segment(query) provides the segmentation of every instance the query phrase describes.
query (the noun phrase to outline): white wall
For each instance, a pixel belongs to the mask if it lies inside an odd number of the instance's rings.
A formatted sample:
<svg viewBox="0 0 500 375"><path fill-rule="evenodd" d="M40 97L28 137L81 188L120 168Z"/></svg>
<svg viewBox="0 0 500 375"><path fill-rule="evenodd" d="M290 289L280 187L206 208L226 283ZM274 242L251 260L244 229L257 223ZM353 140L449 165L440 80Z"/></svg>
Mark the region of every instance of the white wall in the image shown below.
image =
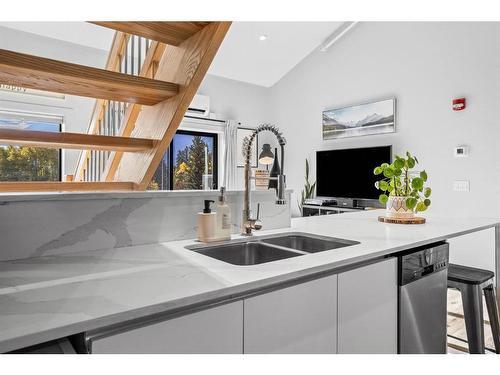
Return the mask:
<svg viewBox="0 0 500 375"><path fill-rule="evenodd" d="M242 127L254 128L263 123L270 121L270 114L269 97L270 93L268 89L263 87L220 77L211 75L206 75L198 91L199 94L210 96L210 111L219 115L226 120L235 120L241 123ZM275 144L272 134L268 133L262 133L259 137L259 149L263 143ZM237 188L242 189L244 185L243 168L237 168Z"/></svg>
<svg viewBox="0 0 500 375"><path fill-rule="evenodd" d="M498 68L500 59L499 47L500 23L363 23L358 25L326 53L315 51L300 63L271 89L272 120L282 128L288 141L287 150L288 163L298 167L287 171L288 187L299 193L303 185L304 159L308 157L315 171L315 152L319 150L394 144L394 153L403 153L406 149L417 155L423 167L428 171L433 192L432 213L465 216L495 216L499 214L500 173L497 145L500 134L497 118L498 112L500 72ZM343 106L391 96L397 97L397 133L393 134L323 141L321 133L321 114L323 109ZM455 247L461 249L451 253L453 260L489 268L494 266L492 243L493 233L470 236L469 241L459 241ZM472 155L467 159L453 158L453 147L462 144L470 145ZM471 193L452 192L452 181L470 179ZM451 111L451 99L466 96L468 108L462 112ZM298 214L297 206L293 205L294 213Z"/></svg>
<svg viewBox="0 0 500 375"><path fill-rule="evenodd" d="M108 52L91 48L4 27L0 27L0 48L33 55L85 65L104 68ZM11 93L0 92L0 110L11 110L63 116L64 120L64 130L72 132L86 132L95 101L95 99L66 95L64 99L49 98ZM64 174L73 174L75 171L79 150L63 150Z"/></svg>
<svg viewBox="0 0 500 375"><path fill-rule="evenodd" d="M242 123L242 126L250 127L254 127L269 120L269 91L267 88L238 81L228 79L212 75L206 75L198 91L199 94L210 96L210 111L214 113L222 115L223 119L233 119Z"/></svg>

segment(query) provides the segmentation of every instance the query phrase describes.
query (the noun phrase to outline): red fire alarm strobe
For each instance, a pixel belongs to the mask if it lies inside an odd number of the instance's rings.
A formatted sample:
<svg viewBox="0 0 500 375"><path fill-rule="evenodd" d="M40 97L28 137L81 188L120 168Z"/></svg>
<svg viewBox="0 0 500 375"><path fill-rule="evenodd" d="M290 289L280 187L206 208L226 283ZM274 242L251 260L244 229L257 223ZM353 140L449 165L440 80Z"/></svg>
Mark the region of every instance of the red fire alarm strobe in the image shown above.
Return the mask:
<svg viewBox="0 0 500 375"><path fill-rule="evenodd" d="M466 108L466 99L464 98L456 98L458 99L453 99L452 103L452 107L454 111L460 111Z"/></svg>

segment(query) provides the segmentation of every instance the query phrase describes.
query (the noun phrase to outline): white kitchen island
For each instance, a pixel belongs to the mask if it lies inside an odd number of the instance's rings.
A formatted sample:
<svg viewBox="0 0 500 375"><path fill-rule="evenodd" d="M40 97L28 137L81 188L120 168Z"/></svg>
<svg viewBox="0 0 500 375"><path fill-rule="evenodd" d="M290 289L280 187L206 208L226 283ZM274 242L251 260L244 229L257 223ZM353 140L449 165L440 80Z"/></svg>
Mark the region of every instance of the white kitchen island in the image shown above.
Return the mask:
<svg viewBox="0 0 500 375"><path fill-rule="evenodd" d="M337 284L347 272L376 264L393 270L390 256L402 251L495 227L497 280L499 286L500 235L499 218L461 219L427 216L427 224L406 226L378 223L379 210L349 214L292 219L292 227L285 230L263 231L256 236L278 233L301 232L359 241L357 245L251 266L235 266L185 249L196 242L191 240L40 257L0 263L0 352L6 352L64 337L85 333L104 338L161 322L177 321L185 325L161 327L173 337L173 332L185 332L181 327L204 326L204 319L209 319L212 330L207 327L207 335L211 335L218 327L231 326L235 331L224 333L220 348L225 348L228 341L241 343L240 326L245 324L245 332L263 319L247 320L238 317L245 305L256 314L273 314L273 311L259 312L259 307L266 303L265 294L274 293L283 301L281 315L288 311L298 311L302 308L285 295L285 288L296 288L296 295L308 296L299 288L306 283L320 282L315 290L340 290ZM345 303L338 309L339 297L327 294L328 298L309 297L312 303L335 313L342 312L342 306L357 306L354 302ZM328 352L342 352L338 346L338 338L342 336L342 328L338 324L323 335L316 335L308 345L318 345L335 336L335 347L328 348ZM294 352L293 343L301 342L300 337L284 338L284 343ZM276 320L289 328L293 323L293 314L289 314L289 322ZM321 330L326 327L320 321L312 330ZM371 268L365 268L367 272L380 272ZM385 282L392 285L394 281L389 277ZM198 344L204 341L199 337L194 339ZM235 352L247 352L243 346ZM251 342L247 341L247 350L251 349ZM326 314L323 323L331 318ZM372 285L380 291L382 286ZM190 317L194 320L185 322Z"/></svg>

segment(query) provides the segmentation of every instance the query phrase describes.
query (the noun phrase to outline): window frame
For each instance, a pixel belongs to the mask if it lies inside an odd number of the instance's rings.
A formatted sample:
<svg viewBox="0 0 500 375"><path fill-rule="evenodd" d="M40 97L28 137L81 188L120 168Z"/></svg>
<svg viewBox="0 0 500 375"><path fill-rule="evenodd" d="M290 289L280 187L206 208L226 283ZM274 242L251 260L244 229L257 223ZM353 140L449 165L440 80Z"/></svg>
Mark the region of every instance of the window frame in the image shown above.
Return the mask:
<svg viewBox="0 0 500 375"><path fill-rule="evenodd" d="M212 138L213 144L213 149L212 154L213 158L212 163L213 174L212 172L213 179L212 190L218 190L219 183L218 180L218 171L219 167L218 152L218 142L219 134L215 132L210 132L194 130L177 130L168 147L169 158L168 169L169 167L168 185L168 189L162 191L183 191L173 189L174 186L173 181L174 159L174 150L172 146L176 134L206 137Z"/></svg>
<svg viewBox="0 0 500 375"><path fill-rule="evenodd" d="M61 182L63 181L63 163L64 165L63 158L63 149L59 147L58 151L59 155L58 158L59 162L58 169L59 178L56 180L49 180L45 182ZM63 133L63 126L64 122L62 118L60 119L63 121L53 122L51 123L56 124L57 124L59 133ZM32 113L28 112L19 112L19 117L22 117L23 114L28 116ZM7 182L20 182L18 183L27 182L33 182L31 181L4 181ZM0 119L2 116L2 111L0 111ZM36 182L43 182L45 181L33 181ZM15 146L14 144L14 147L23 147L21 146ZM46 147L37 147L40 148L48 148ZM37 121L40 122L44 122L42 121ZM2 146L4 146L3 143Z"/></svg>

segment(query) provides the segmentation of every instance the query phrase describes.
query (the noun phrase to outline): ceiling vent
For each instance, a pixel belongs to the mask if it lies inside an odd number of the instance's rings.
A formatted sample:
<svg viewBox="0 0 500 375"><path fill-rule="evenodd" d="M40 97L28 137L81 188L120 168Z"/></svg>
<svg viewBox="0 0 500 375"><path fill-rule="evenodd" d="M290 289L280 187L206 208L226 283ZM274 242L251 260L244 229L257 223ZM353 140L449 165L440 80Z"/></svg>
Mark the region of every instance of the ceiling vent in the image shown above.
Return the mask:
<svg viewBox="0 0 500 375"><path fill-rule="evenodd" d="M187 110L186 115L196 117L204 118L208 118L210 114L210 99L208 96L200 95L195 95L192 101Z"/></svg>

